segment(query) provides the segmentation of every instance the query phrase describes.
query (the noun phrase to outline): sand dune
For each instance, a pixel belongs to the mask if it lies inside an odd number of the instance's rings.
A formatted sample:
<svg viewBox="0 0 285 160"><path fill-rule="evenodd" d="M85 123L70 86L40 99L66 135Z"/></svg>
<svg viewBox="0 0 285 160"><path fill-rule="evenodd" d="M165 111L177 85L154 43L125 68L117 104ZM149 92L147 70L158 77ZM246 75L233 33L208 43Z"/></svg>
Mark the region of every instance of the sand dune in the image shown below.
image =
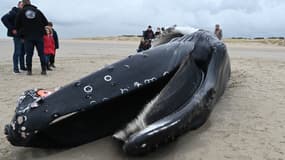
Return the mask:
<svg viewBox="0 0 285 160"><path fill-rule="evenodd" d="M98 41L84 40L61 40L61 48L58 52L56 62L57 67L54 71L48 72L47 76L40 76L40 68L38 57L34 56L33 76L26 76L25 74L15 75L12 72L11 55L12 49L11 40L0 40L1 53L0 60L0 160L20 160L43 159L50 160L54 159L61 160L75 160L80 159L89 160L98 159L102 160L117 159L161 159L166 160L193 159L198 160L203 159L220 160L224 159L251 160L263 159L274 160L285 160L285 154L285 47L251 43L227 43L228 51L231 57L232 69L232 76L226 92L216 106L208 121L202 128L184 135L175 142L162 148L161 149L142 158L134 158L125 156L119 147L115 145L110 137L105 138L97 141L74 148L66 150L49 150L15 147L10 145L7 141L3 133L4 124L9 123L13 114L18 96L24 91L31 88L52 88L65 85L106 65L123 58L130 54L134 53L138 43L137 41L106 41L102 40Z"/></svg>

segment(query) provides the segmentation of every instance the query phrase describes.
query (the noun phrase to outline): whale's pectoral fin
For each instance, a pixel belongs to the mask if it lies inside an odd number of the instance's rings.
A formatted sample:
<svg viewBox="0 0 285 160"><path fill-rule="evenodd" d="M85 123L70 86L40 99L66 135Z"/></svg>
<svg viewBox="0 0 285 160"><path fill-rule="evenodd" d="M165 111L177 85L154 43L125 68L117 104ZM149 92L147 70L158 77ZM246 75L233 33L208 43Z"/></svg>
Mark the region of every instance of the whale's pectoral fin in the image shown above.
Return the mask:
<svg viewBox="0 0 285 160"><path fill-rule="evenodd" d="M170 81L154 100L153 102L147 105L139 116L123 130L114 135L114 138L124 142L123 148L126 153L135 155L139 154L143 154L152 150L165 143L167 143L173 140L180 135L190 130L196 129L205 123L209 116L214 105L222 94L225 88L230 70L229 60L224 45L219 42L206 45L199 46L183 61L178 70ZM205 55L199 58L199 53Z"/></svg>
<svg viewBox="0 0 285 160"><path fill-rule="evenodd" d="M183 132L192 128L196 128L204 123L209 115L209 111L201 109L200 111L195 110L196 108L191 104L197 93L204 79L204 73L196 64L190 55L189 55L182 64L179 69L170 81L154 100L146 106L139 116L135 120L128 124L126 128L116 133L113 137L118 140L124 142L124 150L129 153L134 154L138 152L143 153L156 146L165 142L165 141L177 136Z"/></svg>

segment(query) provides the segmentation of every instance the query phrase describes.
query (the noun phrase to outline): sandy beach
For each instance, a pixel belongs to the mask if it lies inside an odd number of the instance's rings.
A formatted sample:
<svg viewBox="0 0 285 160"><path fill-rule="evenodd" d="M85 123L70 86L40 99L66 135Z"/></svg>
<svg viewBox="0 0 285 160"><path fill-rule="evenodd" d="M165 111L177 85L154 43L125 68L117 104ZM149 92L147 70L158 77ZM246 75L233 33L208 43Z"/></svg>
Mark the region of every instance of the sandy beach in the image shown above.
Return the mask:
<svg viewBox="0 0 285 160"><path fill-rule="evenodd" d="M119 160L128 159L150 159L173 160L183 160L187 159L196 160L285 160L285 46L254 43L227 43L228 51L231 59L232 69L232 74L230 82L224 94L220 100L216 105L207 123L202 127L195 131L189 132L181 137L176 141L144 157L127 157L122 151L113 141L110 136L94 142L66 150L51 150L16 147L13 146L6 140L3 129L5 124L9 123L13 115L18 97L23 91L33 88L53 88L65 85L72 82L101 68L134 53L138 45L138 41L100 40L60 40L60 48L56 56L56 64L57 68L53 71L49 72L47 76L40 75L39 57L35 54L33 61L33 76L26 76L24 72L16 76L12 71L12 52L13 48L11 39L0 39L0 118L0 160L31 160L36 159L55 160L106 160L115 159Z"/></svg>

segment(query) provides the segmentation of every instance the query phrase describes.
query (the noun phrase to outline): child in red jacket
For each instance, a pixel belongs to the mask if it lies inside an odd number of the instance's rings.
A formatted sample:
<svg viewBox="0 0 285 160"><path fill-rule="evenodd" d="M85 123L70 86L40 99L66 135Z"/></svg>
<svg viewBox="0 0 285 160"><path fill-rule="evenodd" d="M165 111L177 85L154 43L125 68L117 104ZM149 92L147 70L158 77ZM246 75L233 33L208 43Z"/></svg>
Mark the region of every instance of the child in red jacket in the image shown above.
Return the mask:
<svg viewBox="0 0 285 160"><path fill-rule="evenodd" d="M50 27L46 26L45 29L46 33L43 38L44 40L44 53L46 58L47 70L51 70L49 71L53 70L51 69L49 64L50 58L53 55L55 55L55 44L53 36L52 29Z"/></svg>

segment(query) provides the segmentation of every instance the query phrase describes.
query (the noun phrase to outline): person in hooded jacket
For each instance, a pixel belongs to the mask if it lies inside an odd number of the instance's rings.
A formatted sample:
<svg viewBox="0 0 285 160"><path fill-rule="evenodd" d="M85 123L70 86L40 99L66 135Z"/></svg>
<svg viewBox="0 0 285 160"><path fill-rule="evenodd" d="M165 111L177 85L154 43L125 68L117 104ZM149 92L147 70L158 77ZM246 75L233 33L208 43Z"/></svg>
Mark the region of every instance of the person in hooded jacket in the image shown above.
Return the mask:
<svg viewBox="0 0 285 160"><path fill-rule="evenodd" d="M25 51L27 55L26 57L27 71L27 75L32 75L32 60L34 49L34 47L36 47L38 54L38 55L40 59L42 72L41 71L42 76L47 74L46 69L46 63L44 53L44 48L43 37L45 33L45 28L48 24L47 18L44 15L41 11L37 9L37 7L31 4L30 0L22 0L24 6L23 8L16 17L16 28L20 33L20 34L24 40Z"/></svg>
<svg viewBox="0 0 285 160"><path fill-rule="evenodd" d="M43 38L44 38L44 52L46 59L47 70L51 71L52 69L50 67L50 63L49 65L50 59L51 57L55 55L55 42L54 40L52 28L48 26L45 27L46 32Z"/></svg>
<svg viewBox="0 0 285 160"><path fill-rule="evenodd" d="M52 33L55 45L55 52L54 54L50 56L49 64L48 66L55 68L57 67L54 65L55 63L55 58L56 50L59 49L59 42L58 35L54 28L53 29L53 24L52 22L48 22L48 25L51 29L52 27Z"/></svg>
<svg viewBox="0 0 285 160"><path fill-rule="evenodd" d="M23 5L22 1L19 1L17 7L13 7L10 11L1 18L2 23L3 23L8 30L7 32L7 36L9 37L13 37L14 48L13 59L13 70L15 74L20 73L19 68L19 61L20 63L20 69L24 71L26 71L27 70L25 66L25 53L23 41L21 39L19 32L17 32L15 22L16 16L23 7Z"/></svg>
<svg viewBox="0 0 285 160"><path fill-rule="evenodd" d="M154 31L153 33L152 27L150 24L147 29L148 30L143 31L143 34L144 40L151 40L155 38Z"/></svg>

